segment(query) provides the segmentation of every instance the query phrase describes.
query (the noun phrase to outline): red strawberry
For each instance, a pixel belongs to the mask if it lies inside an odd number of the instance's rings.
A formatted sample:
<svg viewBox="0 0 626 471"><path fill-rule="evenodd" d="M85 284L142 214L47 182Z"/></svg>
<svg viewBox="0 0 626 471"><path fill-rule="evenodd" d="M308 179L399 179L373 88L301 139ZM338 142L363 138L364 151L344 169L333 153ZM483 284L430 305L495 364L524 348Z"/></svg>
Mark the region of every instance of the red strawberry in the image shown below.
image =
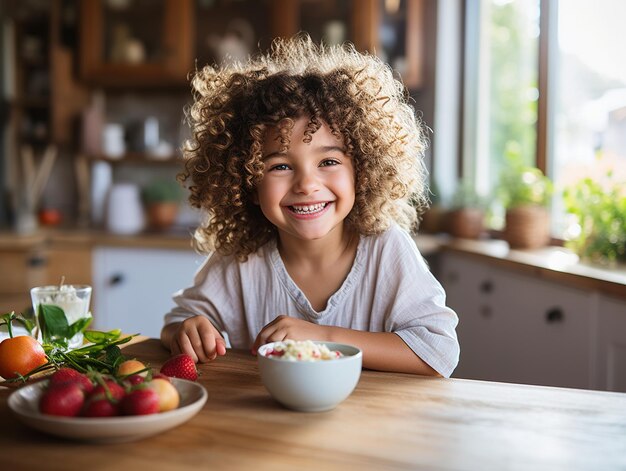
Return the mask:
<svg viewBox="0 0 626 471"><path fill-rule="evenodd" d="M66 382L49 387L40 399L39 408L42 413L57 416L77 416L80 412L85 400L85 394L81 387L76 383L68 383Z"/></svg>
<svg viewBox="0 0 626 471"><path fill-rule="evenodd" d="M124 382L131 386L135 386L144 382L145 378L142 376L138 374L132 374L124 379Z"/></svg>
<svg viewBox="0 0 626 471"><path fill-rule="evenodd" d="M186 354L179 354L172 357L164 363L160 370L161 373L167 376L196 381L198 377L198 373L192 357Z"/></svg>
<svg viewBox="0 0 626 471"><path fill-rule="evenodd" d="M124 388L113 380L108 379L104 381L104 385L100 384L93 389L91 396L95 396L100 394L104 395L115 401L119 401L122 399L126 392ZM107 396L107 391L108 389L109 395Z"/></svg>
<svg viewBox="0 0 626 471"><path fill-rule="evenodd" d="M118 403L116 402L109 401L104 394L97 394L91 396L86 402L82 412L82 415L86 417L108 417L120 415L120 408Z"/></svg>
<svg viewBox="0 0 626 471"><path fill-rule="evenodd" d="M77 383L87 395L94 389L94 385L86 375L78 371L68 367L62 367L50 376L49 383L49 387L63 383Z"/></svg>
<svg viewBox="0 0 626 471"><path fill-rule="evenodd" d="M147 415L157 413L159 412L159 397L156 391L150 388L140 388L132 391L125 395L120 404L121 410L124 415Z"/></svg>

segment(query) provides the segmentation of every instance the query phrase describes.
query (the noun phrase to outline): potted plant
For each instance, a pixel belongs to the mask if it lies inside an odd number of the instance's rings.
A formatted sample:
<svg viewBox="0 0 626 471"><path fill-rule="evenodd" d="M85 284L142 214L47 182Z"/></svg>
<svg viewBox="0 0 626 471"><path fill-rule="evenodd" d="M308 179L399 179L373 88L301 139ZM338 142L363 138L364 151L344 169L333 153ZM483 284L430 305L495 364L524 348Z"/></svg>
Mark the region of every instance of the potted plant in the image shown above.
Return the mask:
<svg viewBox="0 0 626 471"><path fill-rule="evenodd" d="M452 198L450 210L447 215L447 228L449 233L454 237L471 239L478 239L484 231L485 225L485 210L487 206L486 200L478 194L473 186L466 182L461 182L458 186Z"/></svg>
<svg viewBox="0 0 626 471"><path fill-rule="evenodd" d="M609 172L605 181L596 181L590 178L585 178L565 189L563 193L566 211L575 217L576 223L573 230L569 230L566 246L578 254L582 259L598 263L612 265L618 262L626 262L626 186L623 182L619 183L613 180L613 174Z"/></svg>
<svg viewBox="0 0 626 471"><path fill-rule="evenodd" d="M149 227L156 230L164 230L170 227L175 221L178 214L180 204L182 197L182 191L180 186L175 180L163 179L155 179L142 188L142 198L146 208L148 223Z"/></svg>
<svg viewBox="0 0 626 471"><path fill-rule="evenodd" d="M544 175L540 169L524 164L518 155L512 154L506 157L508 164L501 174L498 191L503 205L506 211L503 236L511 248L533 249L547 245L550 240L550 219L547 207L553 190L553 185L549 178Z"/></svg>

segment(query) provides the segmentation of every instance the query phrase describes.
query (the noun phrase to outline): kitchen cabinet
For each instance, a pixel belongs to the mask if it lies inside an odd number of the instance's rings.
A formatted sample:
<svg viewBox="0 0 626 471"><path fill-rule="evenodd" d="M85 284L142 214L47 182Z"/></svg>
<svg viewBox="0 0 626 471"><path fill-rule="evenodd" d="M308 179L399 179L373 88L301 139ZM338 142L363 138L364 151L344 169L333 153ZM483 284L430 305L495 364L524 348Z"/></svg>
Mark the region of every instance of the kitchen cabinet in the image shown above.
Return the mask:
<svg viewBox="0 0 626 471"><path fill-rule="evenodd" d="M173 307L172 294L178 290L188 286L192 283L193 276L203 260L202 256L190 250L145 249L109 247L102 246L94 249L93 269L94 297L93 309L94 315L94 328L101 330L121 329L126 333L133 334L137 333L159 338L163 323L163 316Z"/></svg>
<svg viewBox="0 0 626 471"><path fill-rule="evenodd" d="M596 374L597 388L610 391L626 392L626 302L609 296L600 296L598 302L598 326L596 368Z"/></svg>
<svg viewBox="0 0 626 471"><path fill-rule="evenodd" d="M137 87L188 86L188 74L194 70L194 60L198 67L228 60L227 56L243 60L259 48L266 49L274 37L290 37L301 31L307 31L316 42L323 41L332 44L350 41L360 50L378 54L397 71L409 89L416 90L422 86L424 78L424 49L426 0L399 0L395 2L380 0L274 0L270 1L242 0L235 2L223 0L133 0L121 2L108 2L104 0L80 0L80 37L79 68L82 79L92 85L119 88Z"/></svg>
<svg viewBox="0 0 626 471"><path fill-rule="evenodd" d="M11 246L3 244L0 250L0 314L15 311L17 315L21 313L32 319L32 307L30 293L31 287L46 285L59 284L63 278L67 284L91 284L91 248L79 244L67 245L63 243L56 243L48 244L38 241L32 243L16 244ZM14 333L23 334L27 332L16 323ZM0 339L8 334L4 326L0 331Z"/></svg>
<svg viewBox="0 0 626 471"><path fill-rule="evenodd" d="M166 86L187 84L187 74L192 70L194 53L192 45L194 32L194 24L192 20L193 0L136 0L121 2L109 2L102 0L82 0L80 4L80 74L85 81L94 85L118 87L139 86Z"/></svg>
<svg viewBox="0 0 626 471"><path fill-rule="evenodd" d="M345 40L352 42L358 50L374 53L390 64L410 90L418 90L424 83L424 49L426 0L402 0L393 2L382 0L315 0L302 0L296 1L284 0L276 4L284 3L287 8L276 8L274 32L276 36L291 36L300 31L307 31L315 42L323 41L329 44L341 43Z"/></svg>
<svg viewBox="0 0 626 471"><path fill-rule="evenodd" d="M577 388L590 388L593 384L593 347L595 340L592 336L595 326L595 298L586 292L557 283L528 276L461 254L446 252L441 255L439 278L447 293L448 304L459 316L458 334L461 350L459 366L454 373L455 377Z"/></svg>

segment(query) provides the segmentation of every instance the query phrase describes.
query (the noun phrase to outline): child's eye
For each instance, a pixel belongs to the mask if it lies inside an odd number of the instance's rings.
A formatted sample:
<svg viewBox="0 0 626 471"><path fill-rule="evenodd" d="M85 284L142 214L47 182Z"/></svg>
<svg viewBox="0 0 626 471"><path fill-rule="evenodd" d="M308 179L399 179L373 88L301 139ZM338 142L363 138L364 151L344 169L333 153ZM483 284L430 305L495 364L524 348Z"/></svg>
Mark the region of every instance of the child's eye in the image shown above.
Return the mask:
<svg viewBox="0 0 626 471"><path fill-rule="evenodd" d="M320 164L321 167L329 166L333 166L341 164L340 163L340 162L334 159L327 159L323 161Z"/></svg>
<svg viewBox="0 0 626 471"><path fill-rule="evenodd" d="M286 164L276 164L278 165L274 165L269 168L269 171L273 171L277 170L278 171L289 170L289 166Z"/></svg>

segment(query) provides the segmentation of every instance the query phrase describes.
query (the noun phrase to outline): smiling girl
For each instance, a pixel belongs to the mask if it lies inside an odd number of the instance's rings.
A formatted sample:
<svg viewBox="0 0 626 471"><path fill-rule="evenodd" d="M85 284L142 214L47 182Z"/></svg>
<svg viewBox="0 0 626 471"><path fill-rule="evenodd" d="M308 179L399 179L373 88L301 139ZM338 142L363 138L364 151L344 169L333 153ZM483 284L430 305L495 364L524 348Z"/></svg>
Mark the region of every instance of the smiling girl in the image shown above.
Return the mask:
<svg viewBox="0 0 626 471"><path fill-rule="evenodd" d="M226 347L256 349L264 343L289 339L339 342L355 345L363 350L363 366L372 369L449 376L458 362L459 348L455 331L458 316L445 305L445 292L429 271L410 236L427 201L423 163L424 137L401 83L394 79L389 68L376 57L356 52L352 46L317 48L306 35L275 42L269 53L251 61L226 68L205 67L192 80L197 95L190 114L194 140L185 147L186 167L181 177L189 183L191 205L203 209L208 216L195 235L196 248L209 256L195 277L194 285L174 295L177 306L166 316L160 340L173 353L187 353L202 363L226 354Z"/></svg>

